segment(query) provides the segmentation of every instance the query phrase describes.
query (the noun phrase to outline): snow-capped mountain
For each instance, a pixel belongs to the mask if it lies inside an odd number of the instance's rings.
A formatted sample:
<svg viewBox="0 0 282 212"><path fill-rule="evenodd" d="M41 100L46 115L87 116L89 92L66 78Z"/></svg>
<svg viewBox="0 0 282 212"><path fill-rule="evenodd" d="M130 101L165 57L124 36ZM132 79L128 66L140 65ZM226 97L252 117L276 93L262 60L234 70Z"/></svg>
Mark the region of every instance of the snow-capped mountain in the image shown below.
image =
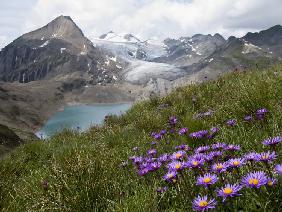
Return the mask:
<svg viewBox="0 0 282 212"><path fill-rule="evenodd" d="M100 47L108 50L115 54L120 56L127 60L132 60L136 59L139 60L150 61L156 58L161 57L167 54L166 45L161 41L151 39L142 41L142 40L131 34L117 34L112 31L108 32L108 33L101 36L93 40L94 44Z"/></svg>
<svg viewBox="0 0 282 212"><path fill-rule="evenodd" d="M220 34L210 35L197 34L191 37L183 37L176 39L169 38L162 41L155 39L144 40L132 34L118 34L111 31L91 41L85 37L83 33L69 16L60 16L42 28L23 35L4 48L0 52L0 80L8 82L17 81L23 83L45 79L66 80L70 77L83 78L87 84L98 85L129 83L143 85L158 79L173 81L185 77L192 77L197 81L213 78L225 71L250 66L260 60L259 64L267 65L275 61L279 61L282 56L282 27L278 25L258 33L249 33L241 38L231 37L226 41Z"/></svg>

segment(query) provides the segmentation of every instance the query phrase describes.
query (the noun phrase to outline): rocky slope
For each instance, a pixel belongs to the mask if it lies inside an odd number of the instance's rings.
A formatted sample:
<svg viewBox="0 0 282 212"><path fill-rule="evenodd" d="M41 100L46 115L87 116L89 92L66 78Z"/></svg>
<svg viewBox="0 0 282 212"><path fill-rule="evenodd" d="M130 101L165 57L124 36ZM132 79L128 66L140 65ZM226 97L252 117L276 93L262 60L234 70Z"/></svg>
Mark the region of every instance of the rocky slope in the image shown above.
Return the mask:
<svg viewBox="0 0 282 212"><path fill-rule="evenodd" d="M44 79L50 79L63 80L69 77L78 76L94 84L103 83L113 83L117 78L118 70L125 65L125 62L119 59L110 53L93 46L92 42L85 37L82 32L69 16L60 16L45 26L39 29L21 36L3 49L0 53L0 80L7 82L19 82L24 83ZM107 74L103 73L107 70Z"/></svg>
<svg viewBox="0 0 282 212"><path fill-rule="evenodd" d="M42 28L23 35L4 48L0 52L0 123L12 128L20 128L24 131L36 131L52 113L67 104L78 103L113 102L124 102L145 99L153 95L164 95L179 86L215 78L227 71L238 70L254 67L260 68L280 61L282 56L282 27L278 25L266 30L256 33L249 33L241 38L231 37L226 40L220 34L210 35L204 35L198 34L191 37L182 37L178 39L168 39L161 41L151 39L143 40L131 34L117 34L111 31L92 41L85 37L83 33L69 16L60 16Z"/></svg>

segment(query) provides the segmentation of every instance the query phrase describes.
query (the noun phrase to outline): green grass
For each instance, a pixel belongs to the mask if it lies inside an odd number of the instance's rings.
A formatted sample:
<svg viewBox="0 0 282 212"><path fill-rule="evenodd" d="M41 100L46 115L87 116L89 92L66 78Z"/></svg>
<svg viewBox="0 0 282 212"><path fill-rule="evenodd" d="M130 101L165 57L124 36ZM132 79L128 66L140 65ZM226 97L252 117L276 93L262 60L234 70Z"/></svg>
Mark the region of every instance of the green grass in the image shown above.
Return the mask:
<svg viewBox="0 0 282 212"><path fill-rule="evenodd" d="M241 154L251 151L267 151L260 142L265 138L282 134L282 66L277 65L267 70L231 73L225 75L217 80L176 89L173 93L163 98L154 98L149 101L139 103L121 117L112 116L102 128L94 128L84 133L65 131L45 141L34 142L23 145L5 157L0 163L0 207L2 211L169 211L191 211L191 201L198 195L206 192L203 188L195 185L195 173L186 171L181 177L177 183L169 186L169 190L163 196L156 193L156 187L167 185L161 178L164 173L163 169L143 177L138 176L132 164L124 168L120 167L121 162L134 155L132 148L136 146L140 148L140 154L145 154L147 150L151 148L151 132L166 129L168 118L173 115L177 116L179 122L178 127L184 126L189 128L190 132L209 128L213 126L219 126L221 130L218 136L212 141L195 141L189 138L176 135L169 135L156 146L159 153L173 152L175 146L184 143L192 147L214 143L218 141L242 145ZM272 188L264 187L258 190L244 189L241 196L236 198L225 206L218 199L217 211L279 211L282 207L282 179L278 179L280 183ZM270 112L265 121L248 124L241 121L246 114L254 113L257 109L263 107L268 108ZM258 164L252 167L246 166L233 176L228 174L228 179L233 182L240 179L237 174L243 175L251 170L265 169ZM213 109L215 113L212 117L194 121L193 115ZM225 121L231 118L238 119L238 125L232 128L224 126ZM281 146L277 151L278 156L276 163L282 163ZM192 103L192 97L196 97L196 103ZM168 107L159 107L166 103Z"/></svg>

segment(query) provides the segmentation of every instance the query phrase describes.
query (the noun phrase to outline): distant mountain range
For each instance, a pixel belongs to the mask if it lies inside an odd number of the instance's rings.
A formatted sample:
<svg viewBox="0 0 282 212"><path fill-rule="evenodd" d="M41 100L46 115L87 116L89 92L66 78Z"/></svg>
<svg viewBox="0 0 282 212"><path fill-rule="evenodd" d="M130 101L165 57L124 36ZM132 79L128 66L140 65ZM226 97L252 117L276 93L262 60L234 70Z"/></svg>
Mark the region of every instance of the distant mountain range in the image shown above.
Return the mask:
<svg viewBox="0 0 282 212"><path fill-rule="evenodd" d="M182 37L178 39L165 39L164 41L150 40L143 41L132 34L119 35L111 31L91 41L85 37L83 33L69 16L60 16L42 28L23 35L4 48L0 53L0 80L6 82L15 82L25 83L45 79L54 79L63 81L69 77L79 77L85 79L86 84L103 85L127 82L135 84L145 84L152 80L159 79L172 80L201 73L197 80L202 80L206 78L213 78L219 73L227 70L240 69L254 65L266 65L281 59L282 53L282 27L278 25L258 33L249 33L241 38L231 37L226 40L220 34L210 35L204 35L198 34L191 37Z"/></svg>
<svg viewBox="0 0 282 212"><path fill-rule="evenodd" d="M227 40L219 34L211 35L197 34L191 37L182 37L178 39L168 38L162 41L153 39L143 40L132 34L117 34L111 31L91 41L85 37L83 33L69 16L61 16L41 28L23 35L5 47L0 52L0 123L20 132L34 132L57 110L67 104L88 103L128 102L147 98L153 95L165 95L176 87L195 82L200 82L210 79L214 79L226 71L239 70L251 67L261 68L280 61L282 57L282 27L278 25L257 33L247 33L242 39L231 36Z"/></svg>

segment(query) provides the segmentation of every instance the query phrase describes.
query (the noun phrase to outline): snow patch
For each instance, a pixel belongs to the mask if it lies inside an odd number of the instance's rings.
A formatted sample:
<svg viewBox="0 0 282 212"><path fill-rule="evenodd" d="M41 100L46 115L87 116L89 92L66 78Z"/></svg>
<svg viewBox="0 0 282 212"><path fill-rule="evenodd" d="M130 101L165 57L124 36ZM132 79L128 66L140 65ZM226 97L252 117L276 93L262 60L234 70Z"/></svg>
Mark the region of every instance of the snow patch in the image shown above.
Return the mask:
<svg viewBox="0 0 282 212"><path fill-rule="evenodd" d="M115 62L117 62L117 58L115 57L109 57L109 59Z"/></svg>
<svg viewBox="0 0 282 212"><path fill-rule="evenodd" d="M109 66L110 62L107 58L107 62L106 60L105 63L108 67Z"/></svg>
<svg viewBox="0 0 282 212"><path fill-rule="evenodd" d="M61 54L67 49L65 48L61 48L60 50Z"/></svg>
<svg viewBox="0 0 282 212"><path fill-rule="evenodd" d="M256 51L261 50L263 49L257 46L247 42L248 41L242 40L244 41L244 45L243 49L242 54L248 54L254 52L258 52Z"/></svg>
<svg viewBox="0 0 282 212"><path fill-rule="evenodd" d="M117 64L116 66L118 69L122 69L122 67L121 66Z"/></svg>
<svg viewBox="0 0 282 212"><path fill-rule="evenodd" d="M43 43L43 44L38 47L41 48L42 48L48 45L49 44L49 40L47 40L47 41Z"/></svg>

